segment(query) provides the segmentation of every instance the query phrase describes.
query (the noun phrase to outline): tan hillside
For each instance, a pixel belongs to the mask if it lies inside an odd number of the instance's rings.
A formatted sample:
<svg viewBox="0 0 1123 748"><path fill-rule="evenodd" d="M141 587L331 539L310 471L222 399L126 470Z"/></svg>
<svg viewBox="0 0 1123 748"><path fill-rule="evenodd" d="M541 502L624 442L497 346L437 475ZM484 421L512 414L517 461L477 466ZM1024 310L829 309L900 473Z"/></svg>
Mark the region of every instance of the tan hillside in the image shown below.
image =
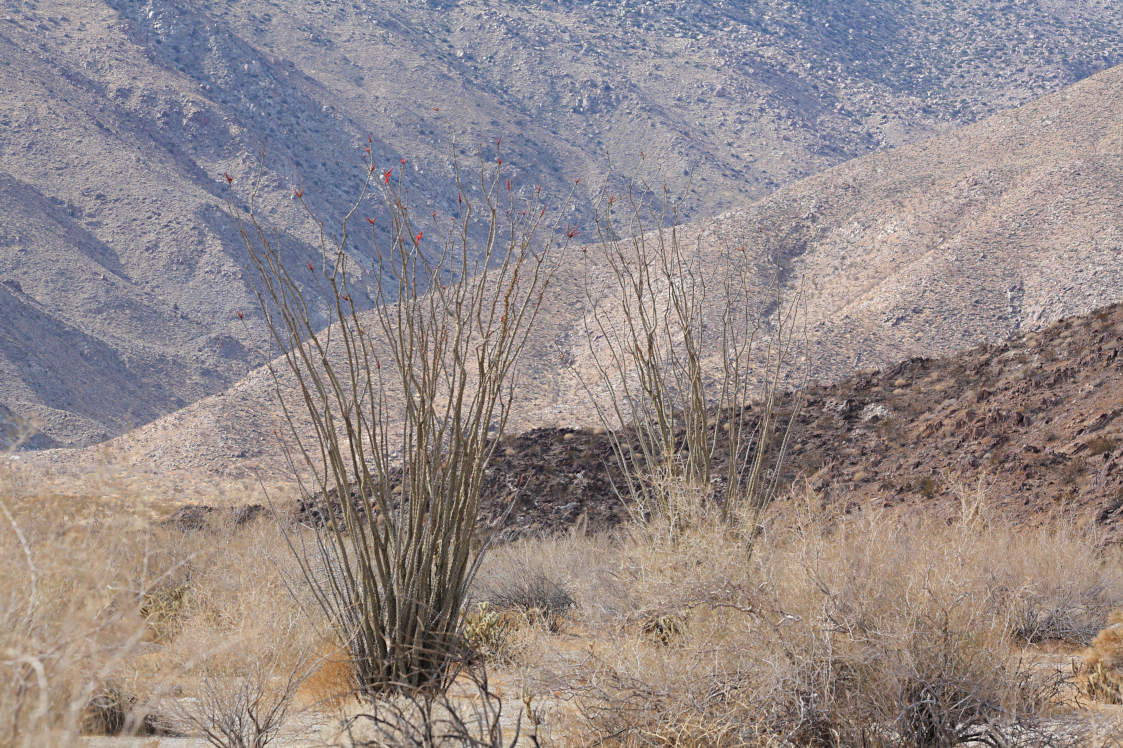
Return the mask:
<svg viewBox="0 0 1123 748"><path fill-rule="evenodd" d="M859 159L791 186L747 208L690 226L708 268L720 273L720 251L744 245L751 262L779 254L790 291L803 279L813 379L830 382L856 369L883 367L914 356L943 354L1039 328L1064 316L1081 313L1123 298L1123 109L1123 67L1117 67L1029 105L919 144ZM264 371L253 372L225 394L209 398L110 443L110 452L141 469L238 471L261 460L276 467L271 381ZM593 421L587 399L559 362L559 345L579 369L588 370L588 355L582 323L581 249L574 246L564 258L526 361L529 371L520 388L517 429L543 425L587 425ZM48 452L41 459L62 464L82 459L82 453ZM764 297L727 302L765 304ZM728 301L713 298L714 309Z"/></svg>
<svg viewBox="0 0 1123 748"><path fill-rule="evenodd" d="M299 185L318 211L337 216L351 198L360 147L370 138L380 164L408 157L408 176L423 213L451 208L449 143L456 141L467 151L503 136L505 158L520 169L516 183L562 196L577 176L592 177L647 150L680 176L683 164L700 163L694 184L693 216L712 216L853 157L918 140L1061 88L1123 60L1123 23L1113 3L1096 0L846 2L783 0L750 3L604 2L230 2L185 3L174 0L2 0L0 15L0 283L18 284L2 312L20 328L0 336L0 403L13 413L42 421L41 446L95 443L228 388L267 355L266 337L254 315L239 325L234 312L254 309L242 249L221 207L227 170L243 185L262 143L269 150L267 182L280 198L273 219L297 233L287 242L294 264L317 259L287 191Z"/></svg>

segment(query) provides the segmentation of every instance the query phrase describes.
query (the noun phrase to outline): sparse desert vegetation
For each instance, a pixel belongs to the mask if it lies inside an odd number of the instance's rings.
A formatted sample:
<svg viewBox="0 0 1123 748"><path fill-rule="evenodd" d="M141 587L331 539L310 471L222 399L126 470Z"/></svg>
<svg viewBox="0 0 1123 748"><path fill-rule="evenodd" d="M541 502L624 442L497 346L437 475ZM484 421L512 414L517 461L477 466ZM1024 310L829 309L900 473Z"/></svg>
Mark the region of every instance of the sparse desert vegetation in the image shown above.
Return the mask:
<svg viewBox="0 0 1123 748"><path fill-rule="evenodd" d="M469 611L481 604L495 616L493 637L471 667L486 666L486 683L463 675L442 698L439 691L356 701L348 654L332 648L332 631L307 592L274 518L262 516L240 527L187 530L138 522L130 513L101 513L91 504L66 527L42 514L50 499L25 489L5 491L5 542L0 545L4 605L0 725L5 746L71 745L78 732L186 732L205 723L213 730L282 704L289 716L273 744L327 745L362 735L416 735L436 725L468 732L488 724L495 734L449 740L452 745L498 745L499 729L511 741L517 715L523 741L533 735L543 745L955 745L969 737L1081 746L1109 726L1081 719L1092 703L1117 704L1120 669L1114 608L1123 597L1123 552L1096 529L1058 520L1031 527L987 512L985 503L941 512L860 507L846 514L807 491L786 495L752 528L699 506L689 530L669 532L664 519L509 543L492 549L469 592ZM376 731L371 713L388 720ZM265 745L228 740L215 745Z"/></svg>
<svg viewBox="0 0 1123 748"><path fill-rule="evenodd" d="M1123 125L1123 23L1102 0L697 3L627 2L215 3L0 0L0 570L0 748L398 748L620 747L915 748L1123 745Z"/></svg>
<svg viewBox="0 0 1123 748"><path fill-rule="evenodd" d="M500 534L479 519L490 461L503 442L518 357L550 280L548 255L531 251L535 219L501 231L487 275L467 259L468 230L450 233L442 255L454 268L424 258L400 185L370 170L393 222L396 244L387 255L396 298L364 316L349 303L344 232L332 263L318 270L337 324L317 334L304 295L250 204L243 235L262 280L262 308L285 354L273 370L301 485L266 491L267 507L184 507L159 523L144 511L140 495L110 503L52 495L20 461L5 460L3 509L0 740L14 746L66 745L91 736L186 736L218 747L407 745L832 746L1077 745L1122 740L1118 622L1123 594L1123 551L1101 520L1062 510L1018 518L981 483L970 491L948 471L921 475L913 502L819 490L823 475L788 469L784 444L798 439L800 395L780 391L792 331L781 295L771 318L757 320L770 354L765 402L737 410L746 385L706 374L693 299L706 294L687 248L660 238L679 231L675 220L641 232L653 254L613 247L620 287L644 306L623 306L615 329L602 319L589 334L625 333L599 371L604 383L627 382L649 399L609 387L606 412L596 459L639 489L618 484L598 500L636 504L615 527L576 522L542 535ZM1078 448L1109 464L1114 455L1114 437L1082 437ZM494 195L508 195L498 167L482 165ZM517 500L522 483L509 481L488 508ZM754 362L735 358L722 371L744 378ZM726 326L724 360L746 341ZM886 376L897 393L910 384L902 369ZM870 434L895 436L876 410ZM633 268L654 266L663 274L634 280ZM1115 317L1099 315L1093 323L1104 335Z"/></svg>

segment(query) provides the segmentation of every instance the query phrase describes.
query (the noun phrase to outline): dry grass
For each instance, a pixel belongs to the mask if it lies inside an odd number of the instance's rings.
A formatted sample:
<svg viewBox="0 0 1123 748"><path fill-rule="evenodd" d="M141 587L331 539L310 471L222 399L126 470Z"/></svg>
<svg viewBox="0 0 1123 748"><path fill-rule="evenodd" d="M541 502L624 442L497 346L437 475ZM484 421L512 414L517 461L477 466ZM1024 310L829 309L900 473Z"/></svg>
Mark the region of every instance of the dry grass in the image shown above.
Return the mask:
<svg viewBox="0 0 1123 748"><path fill-rule="evenodd" d="M1063 710L1064 671L1040 666L1030 644L1051 632L1084 645L1123 594L1122 552L1102 549L1095 533L1058 522L1042 528L1020 528L974 511L952 519L865 511L841 518L803 499L776 508L750 556L744 534L702 522L680 537L654 526L635 527L612 538L573 537L530 541L496 551L483 571L480 582L540 573L570 591L577 604L564 631L525 630L516 663L532 692L563 694L568 716L551 727L567 742L619 745L953 745L973 739L996 744L1013 736L1033 742L1051 715Z"/></svg>
<svg viewBox="0 0 1123 748"><path fill-rule="evenodd" d="M35 484L22 484L17 473L9 470L1 475L0 545L0 746L71 745L78 733L143 733L175 727L171 702L202 695L204 683L216 688L226 678L267 667L266 687L289 676L317 634L286 589L285 579L293 570L275 525L268 519L237 529L185 534L152 522L142 496L104 501L97 494L79 499L40 492Z"/></svg>
<svg viewBox="0 0 1123 748"><path fill-rule="evenodd" d="M970 737L1035 739L1075 702L1058 688L1111 703L1118 694L1118 645L1115 627L1097 635L1123 597L1123 550L1103 544L1095 531L1059 521L1018 528L974 505L951 517L862 510L842 515L804 496L774 506L750 548L748 533L700 511L673 533L656 523L625 527L613 534L530 539L496 548L480 571L472 596L500 616L504 640L489 654L490 690L504 701L503 730L509 742L523 696L534 703L535 730L543 744L670 745L950 745ZM329 640L285 583L298 572L270 517L240 527L184 534L152 523L143 511L78 503L9 485L1 495L12 518L0 517L0 746L70 745L82 729L112 732L191 726L191 705L260 686L264 698L287 698L309 652L326 653ZM345 651L327 656L293 701L323 725L353 685ZM416 715L490 707L466 692L445 703L422 701L403 711L376 704L399 730L414 731ZM1043 666L1042 640L1063 640L1071 651L1092 645L1075 678L1068 664ZM291 726L280 731L278 742L294 740ZM92 714L88 704L114 707Z"/></svg>
<svg viewBox="0 0 1123 748"><path fill-rule="evenodd" d="M3 497L9 516L2 519L0 550L0 632L0 745L48 745L78 730L87 719L85 707L92 699L120 686L112 685L126 661L140 651L147 632L140 610L145 593L176 572L177 559L171 544L159 546L142 539L143 531L130 518L74 517L69 508L51 504L46 496L14 501L10 494Z"/></svg>
<svg viewBox="0 0 1123 748"><path fill-rule="evenodd" d="M1123 704L1123 610L1116 610L1108 619L1108 625L1096 635L1091 644L1084 652L1080 663L1077 667L1077 681L1085 695L1095 700L1112 704Z"/></svg>

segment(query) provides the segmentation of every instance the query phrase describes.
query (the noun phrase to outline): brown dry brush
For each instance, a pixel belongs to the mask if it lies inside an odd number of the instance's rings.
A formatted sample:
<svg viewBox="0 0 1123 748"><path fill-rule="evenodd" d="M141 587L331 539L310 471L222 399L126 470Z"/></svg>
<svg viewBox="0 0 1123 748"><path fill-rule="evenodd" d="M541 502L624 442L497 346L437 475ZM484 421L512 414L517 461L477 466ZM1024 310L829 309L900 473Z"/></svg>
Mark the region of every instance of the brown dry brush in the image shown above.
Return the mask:
<svg viewBox="0 0 1123 748"><path fill-rule="evenodd" d="M168 731L163 721L145 712L145 706L116 679L121 669L137 655L148 629L140 612L147 597L178 571L181 562L151 546L144 528L138 530L133 519L104 519L84 525L71 516L62 527L59 519L75 509L65 506L51 506L32 478L27 484L0 450L0 746L69 745L81 734L151 734Z"/></svg>
<svg viewBox="0 0 1123 748"><path fill-rule="evenodd" d="M708 745L863 746L1092 745L1086 727L1063 723L1069 673L1033 661L1020 630L1024 606L1071 594L1094 606L1104 591L1116 599L1122 591L1118 549L1102 548L1094 531L1077 533L1066 527L1020 528L1001 518L896 517L864 512L838 517L825 507L788 507L768 517L764 543L751 556L740 549L746 529L733 536L727 526L694 527L677 537L652 535L629 537L597 563L619 575L618 586L599 584L576 594L583 611L609 610L606 597L624 595L612 603L621 611L639 610L654 601L662 616L641 621L616 612L605 621L586 620L610 638L569 672L568 687L586 729L576 736L586 744L641 746Z"/></svg>
<svg viewBox="0 0 1123 748"><path fill-rule="evenodd" d="M797 357L799 298L784 299L779 265L756 267L746 246L726 251L715 262L721 269L720 276L705 267L700 237L692 244L686 240L680 220L682 196L672 196L664 183L660 194L642 177L630 182L621 201L603 191L592 206L598 242L586 251L584 283L589 312L584 319L595 374L591 380L580 378L613 442L614 455L624 477L618 490L639 519L660 515L671 520L672 527L701 506L695 493L714 498L726 522L747 505L757 516L778 491L779 469L801 398L802 380L791 385L797 400L787 424L776 422L774 403ZM601 276L614 293L611 307L597 302L594 276ZM747 418L753 395L762 401L758 419ZM728 455L720 475L715 470L716 453ZM773 299L760 306L762 289ZM627 433L634 446L618 436ZM766 456L771 456L777 465L768 466ZM775 282L761 285L769 275ZM607 394L600 400L594 390Z"/></svg>
<svg viewBox="0 0 1123 748"><path fill-rule="evenodd" d="M249 195L248 213L230 204L259 279L260 308L284 361L282 369L296 383L291 393L282 385L282 372L272 369L296 463L313 476L305 496L344 496L354 487L357 500L323 512L325 520L305 545L303 535L291 537L306 583L352 658L360 691L422 686L444 682L449 656L458 651L467 587L487 543L474 543L483 476L497 439L505 431L517 376L518 363L552 272L548 259L556 240L539 193L511 190L500 164L487 164L480 157L479 182L470 193L455 168L459 214L439 238L423 234L408 206L402 170L381 172L372 164L354 205L332 239L299 192L297 195L320 231L321 270L310 267L314 291L306 291L283 263L277 235L263 226L258 213L260 179ZM368 221L378 258L369 269L375 276L374 308L360 313L350 295L352 222L376 205L382 215ZM331 326L315 330L310 310L311 293L331 307ZM373 227L375 219L389 226L390 246L381 247ZM487 237L479 244L474 229L478 211Z"/></svg>
<svg viewBox="0 0 1123 748"><path fill-rule="evenodd" d="M307 672L306 664L302 661L278 678L274 672L276 663L268 661L250 664L237 677L227 678L207 677L203 682L198 696L186 707L181 708L182 715L204 740L216 748L264 748L277 738L288 714L292 699Z"/></svg>
<svg viewBox="0 0 1123 748"><path fill-rule="evenodd" d="M513 721L504 717L504 700L490 684L483 664L475 659L458 662L452 673L455 683L443 692L424 688L404 687L369 702L366 709L346 720L342 731L348 745L363 748L381 746L398 746L414 748L510 748L540 745L539 722L531 697L525 695Z"/></svg>

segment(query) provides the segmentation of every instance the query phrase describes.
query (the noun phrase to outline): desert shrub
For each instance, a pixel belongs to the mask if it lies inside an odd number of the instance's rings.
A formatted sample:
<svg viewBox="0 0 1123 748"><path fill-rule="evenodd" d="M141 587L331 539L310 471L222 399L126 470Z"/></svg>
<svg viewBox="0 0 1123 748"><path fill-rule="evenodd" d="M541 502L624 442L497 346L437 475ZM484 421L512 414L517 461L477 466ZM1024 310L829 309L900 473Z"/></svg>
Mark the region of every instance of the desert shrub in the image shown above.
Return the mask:
<svg viewBox="0 0 1123 748"><path fill-rule="evenodd" d="M504 700L489 683L486 670L481 663L460 663L456 670L455 684L448 691L421 688L401 689L371 699L364 710L345 721L343 729L346 744L361 748L374 748L378 746L400 746L466 748L513 748L517 745L540 746L536 720L530 697L523 697L523 705L512 720L504 716ZM524 720L530 729L524 731Z"/></svg>
<svg viewBox="0 0 1123 748"><path fill-rule="evenodd" d="M71 743L83 731L111 733L154 732L159 724L146 714L146 706L113 682L138 655L148 630L139 612L144 598L178 570L184 560L179 549L148 542L146 530L131 516L88 517L66 502L36 490L35 483L23 484L12 475L0 473L0 728L0 746L34 746Z"/></svg>
<svg viewBox="0 0 1123 748"><path fill-rule="evenodd" d="M1042 716L1058 708L1066 674L1061 667L1043 667L1025 655L1025 608L1066 609L1071 603L1093 608L1123 596L1119 550L1101 544L1095 531L1060 523L1021 528L979 509L950 518L865 511L840 516L810 500L784 501L770 515L751 555L745 550L745 534L725 525L702 527L675 537L633 529L606 543L598 562L621 578L616 587L581 586L575 590L580 620L595 641L582 661L569 664L564 680L582 718L573 739L623 745L681 745L948 746L962 744L1008 745L1012 740L1064 743L1063 737L1047 734ZM1110 658L1104 656L1098 672L1107 673Z"/></svg>
<svg viewBox="0 0 1123 748"><path fill-rule="evenodd" d="M511 582L507 587L494 590L489 594L489 600L495 607L514 609L523 612L530 621L546 624L549 629L556 630L559 619L573 607L574 601L569 592L561 585L542 572L536 572Z"/></svg>
<svg viewBox="0 0 1123 748"><path fill-rule="evenodd" d="M1084 652L1076 671L1077 681L1085 695L1094 700L1111 704L1123 704L1123 611L1118 610L1113 612L1107 621L1108 625L1094 637L1090 645Z"/></svg>
<svg viewBox="0 0 1123 748"><path fill-rule="evenodd" d="M191 592L190 581L168 581L160 584L142 593L139 608L139 614L148 626L155 641L167 640L177 631L185 605Z"/></svg>
<svg viewBox="0 0 1123 748"><path fill-rule="evenodd" d="M142 710L137 702L137 698L118 683L110 681L97 690L83 708L80 719L79 730L83 735L102 735L106 736L129 735L176 735L177 733L170 721L165 717Z"/></svg>
<svg viewBox="0 0 1123 748"><path fill-rule="evenodd" d="M576 604L568 581L571 571L559 563L559 559L540 552L535 543L523 542L495 549L488 563L484 565L473 589L473 597L486 602L492 609L515 612L523 617L528 624L543 626L550 631L558 631L563 619Z"/></svg>
<svg viewBox="0 0 1123 748"><path fill-rule="evenodd" d="M278 672L277 663L269 657L248 664L235 674L227 674L223 677L208 676L203 681L196 696L181 709L187 722L211 745L217 748L263 748L276 739L288 713L292 700L306 672L303 661L286 672Z"/></svg>

